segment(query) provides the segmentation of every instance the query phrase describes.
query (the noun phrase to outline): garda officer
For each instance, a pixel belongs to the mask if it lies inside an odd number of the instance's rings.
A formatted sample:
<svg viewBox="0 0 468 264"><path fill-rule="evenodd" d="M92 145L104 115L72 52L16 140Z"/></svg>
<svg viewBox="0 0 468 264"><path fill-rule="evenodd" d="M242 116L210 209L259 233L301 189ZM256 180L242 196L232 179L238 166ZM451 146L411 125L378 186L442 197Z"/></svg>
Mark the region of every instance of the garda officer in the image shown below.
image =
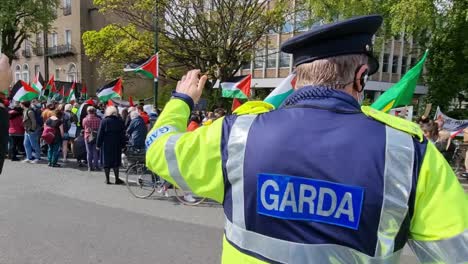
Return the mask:
<svg viewBox="0 0 468 264"><path fill-rule="evenodd" d="M147 167L180 188L216 200L224 205L225 225L222 262L230 263L398 263L404 245L408 242L422 263L468 263L468 203L462 188L448 164L432 144L425 139L417 125L360 105L368 76L378 71L378 63L372 54L372 38L382 23L382 16L372 15L321 26L291 39L282 45L281 51L293 54L297 73L296 89L277 111L264 102L248 102L231 115L190 133L185 133L188 119L194 104L200 97L207 76L198 77L199 71L191 71L184 76L147 139Z"/></svg>

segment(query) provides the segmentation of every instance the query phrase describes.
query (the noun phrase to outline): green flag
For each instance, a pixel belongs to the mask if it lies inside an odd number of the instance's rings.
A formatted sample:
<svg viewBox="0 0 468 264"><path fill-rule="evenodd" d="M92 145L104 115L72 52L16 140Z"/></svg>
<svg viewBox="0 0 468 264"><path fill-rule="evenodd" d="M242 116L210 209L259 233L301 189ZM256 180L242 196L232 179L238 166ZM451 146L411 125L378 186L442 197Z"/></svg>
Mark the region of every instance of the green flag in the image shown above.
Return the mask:
<svg viewBox="0 0 468 264"><path fill-rule="evenodd" d="M395 84L391 87L378 98L371 106L373 108L385 112L387 112L394 108L411 104L413 97L414 91L418 80L423 68L423 66L428 54L428 50L427 49L424 55L421 60L402 77L400 81Z"/></svg>

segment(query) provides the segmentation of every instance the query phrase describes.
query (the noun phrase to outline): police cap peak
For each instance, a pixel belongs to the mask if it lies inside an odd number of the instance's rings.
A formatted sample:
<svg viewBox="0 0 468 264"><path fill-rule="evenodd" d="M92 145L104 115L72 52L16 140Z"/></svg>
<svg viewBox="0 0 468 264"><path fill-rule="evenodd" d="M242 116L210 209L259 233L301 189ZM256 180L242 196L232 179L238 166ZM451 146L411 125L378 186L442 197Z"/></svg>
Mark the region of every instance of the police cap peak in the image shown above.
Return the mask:
<svg viewBox="0 0 468 264"><path fill-rule="evenodd" d="M369 73L370 75L376 72L379 66L377 59L372 54L373 47L372 38L380 27L383 21L382 15L367 15L353 18L329 24L322 25L286 41L281 47L281 51L293 54L295 66L317 60L341 55L358 54L366 54L369 58Z"/></svg>

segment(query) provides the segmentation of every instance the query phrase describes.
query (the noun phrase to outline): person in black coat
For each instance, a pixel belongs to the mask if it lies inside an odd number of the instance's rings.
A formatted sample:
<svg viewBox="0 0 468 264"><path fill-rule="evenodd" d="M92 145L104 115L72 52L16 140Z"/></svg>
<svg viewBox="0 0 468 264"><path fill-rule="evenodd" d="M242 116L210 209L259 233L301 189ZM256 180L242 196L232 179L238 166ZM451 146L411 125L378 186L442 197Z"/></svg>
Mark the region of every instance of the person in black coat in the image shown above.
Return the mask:
<svg viewBox="0 0 468 264"><path fill-rule="evenodd" d="M121 159L122 149L125 145L126 140L125 135L125 128L124 123L118 115L117 107L111 106L105 110L105 117L101 123L100 126L97 137L97 148L101 150L102 160L106 178L106 184L110 184L109 178L110 170L112 167L115 177L115 184L121 184L125 183L119 178L119 168L121 165Z"/></svg>

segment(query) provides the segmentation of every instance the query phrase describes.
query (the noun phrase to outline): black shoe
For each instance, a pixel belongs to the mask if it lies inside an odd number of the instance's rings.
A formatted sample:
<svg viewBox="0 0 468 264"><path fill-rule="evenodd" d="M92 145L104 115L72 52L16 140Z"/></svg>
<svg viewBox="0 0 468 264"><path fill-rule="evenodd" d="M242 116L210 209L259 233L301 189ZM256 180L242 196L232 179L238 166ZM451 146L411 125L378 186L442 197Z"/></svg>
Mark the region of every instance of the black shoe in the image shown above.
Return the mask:
<svg viewBox="0 0 468 264"><path fill-rule="evenodd" d="M462 177L467 178L468 178L468 172L465 172L461 174Z"/></svg>
<svg viewBox="0 0 468 264"><path fill-rule="evenodd" d="M119 179L116 179L115 184L117 185L121 185L125 184L125 182Z"/></svg>
<svg viewBox="0 0 468 264"><path fill-rule="evenodd" d="M111 182L106 180L105 183L106 184L111 185L112 183Z"/></svg>
<svg viewBox="0 0 468 264"><path fill-rule="evenodd" d="M95 170L93 168L89 168L88 166L88 172L91 172Z"/></svg>
<svg viewBox="0 0 468 264"><path fill-rule="evenodd" d="M60 164L52 164L51 167L59 168L62 167Z"/></svg>

